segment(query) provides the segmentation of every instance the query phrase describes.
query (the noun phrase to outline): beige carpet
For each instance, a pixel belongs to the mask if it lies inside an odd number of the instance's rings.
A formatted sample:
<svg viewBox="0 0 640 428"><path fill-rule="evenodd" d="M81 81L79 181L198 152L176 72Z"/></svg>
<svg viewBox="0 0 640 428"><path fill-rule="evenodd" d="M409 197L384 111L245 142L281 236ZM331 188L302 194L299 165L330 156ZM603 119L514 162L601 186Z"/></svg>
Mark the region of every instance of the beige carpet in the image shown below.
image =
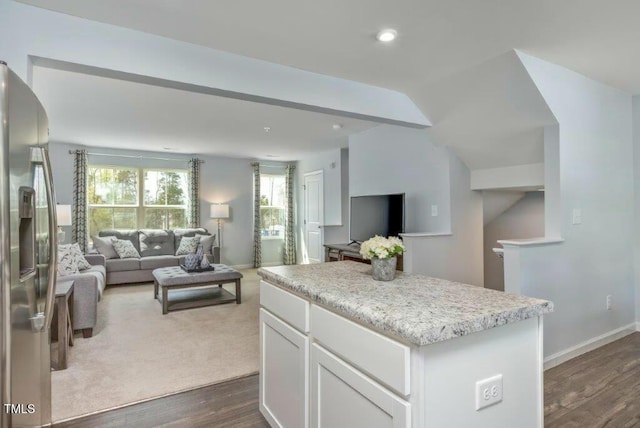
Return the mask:
<svg viewBox="0 0 640 428"><path fill-rule="evenodd" d="M254 269L243 271L242 292L242 303L238 305L234 303L172 312L163 316L160 303L152 298L153 284L107 287L98 309L98 323L92 338L85 339L76 335L75 346L70 348L68 369L52 372L52 415L55 422L152 398L257 372L259 365L259 278ZM233 292L234 286L230 283L224 287Z"/></svg>

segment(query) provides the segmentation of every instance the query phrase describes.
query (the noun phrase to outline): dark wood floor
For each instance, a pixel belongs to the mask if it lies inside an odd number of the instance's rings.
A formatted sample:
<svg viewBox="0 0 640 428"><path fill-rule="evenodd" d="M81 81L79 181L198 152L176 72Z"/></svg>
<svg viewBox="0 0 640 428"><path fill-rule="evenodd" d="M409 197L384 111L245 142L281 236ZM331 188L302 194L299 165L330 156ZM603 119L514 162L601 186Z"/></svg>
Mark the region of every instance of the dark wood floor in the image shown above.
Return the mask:
<svg viewBox="0 0 640 428"><path fill-rule="evenodd" d="M258 410L258 375L251 376L162 398L91 416L53 425L54 428L77 428L154 427L217 427L224 428L228 427L257 428L268 427L267 423Z"/></svg>
<svg viewBox="0 0 640 428"><path fill-rule="evenodd" d="M640 426L640 333L635 333L624 338L560 365L545 372L545 427L552 428L558 427L567 428L633 427ZM183 427L268 427L258 408L258 375L243 378L143 403L104 413L54 425L54 427Z"/></svg>
<svg viewBox="0 0 640 428"><path fill-rule="evenodd" d="M634 333L617 341L571 360L545 372L545 427L581 428L618 427L633 427L640 426L640 333Z"/></svg>

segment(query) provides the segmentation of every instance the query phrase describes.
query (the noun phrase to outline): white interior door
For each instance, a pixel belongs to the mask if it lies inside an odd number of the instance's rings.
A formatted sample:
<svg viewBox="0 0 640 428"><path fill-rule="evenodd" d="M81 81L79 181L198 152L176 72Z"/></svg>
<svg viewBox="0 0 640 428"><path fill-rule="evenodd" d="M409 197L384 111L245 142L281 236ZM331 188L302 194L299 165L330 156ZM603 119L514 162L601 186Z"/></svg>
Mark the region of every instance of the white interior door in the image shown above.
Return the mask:
<svg viewBox="0 0 640 428"><path fill-rule="evenodd" d="M322 225L324 221L324 217L323 202L324 198L323 187L323 170L310 173L304 175L304 212L305 216L304 227L304 233L306 249L306 258L309 263L319 263L323 261L323 246Z"/></svg>

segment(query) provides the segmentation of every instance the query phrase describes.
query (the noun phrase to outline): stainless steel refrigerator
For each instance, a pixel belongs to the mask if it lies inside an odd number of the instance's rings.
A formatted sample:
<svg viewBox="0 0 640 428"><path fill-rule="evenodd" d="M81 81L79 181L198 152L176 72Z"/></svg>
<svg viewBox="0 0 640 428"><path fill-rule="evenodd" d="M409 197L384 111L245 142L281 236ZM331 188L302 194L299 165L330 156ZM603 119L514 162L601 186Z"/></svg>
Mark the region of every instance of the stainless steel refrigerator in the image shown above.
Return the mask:
<svg viewBox="0 0 640 428"><path fill-rule="evenodd" d="M4 63L0 63L0 274L1 281L0 300L1 329L0 334L1 358L0 376L2 404L1 427L43 426L51 422L50 329L55 293L57 236L56 232L55 201L47 149L48 133L48 122L45 110L31 89Z"/></svg>

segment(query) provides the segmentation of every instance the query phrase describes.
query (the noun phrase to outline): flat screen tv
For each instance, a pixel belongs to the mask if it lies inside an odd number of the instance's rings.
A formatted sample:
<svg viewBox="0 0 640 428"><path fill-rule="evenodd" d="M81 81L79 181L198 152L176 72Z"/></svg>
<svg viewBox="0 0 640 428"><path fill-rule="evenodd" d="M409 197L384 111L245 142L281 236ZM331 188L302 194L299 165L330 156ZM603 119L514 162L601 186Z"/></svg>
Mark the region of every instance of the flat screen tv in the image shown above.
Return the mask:
<svg viewBox="0 0 640 428"><path fill-rule="evenodd" d="M360 196L351 197L350 208L350 240L361 243L376 235L387 237L390 236L396 236L404 231L404 205L405 194L396 194Z"/></svg>

